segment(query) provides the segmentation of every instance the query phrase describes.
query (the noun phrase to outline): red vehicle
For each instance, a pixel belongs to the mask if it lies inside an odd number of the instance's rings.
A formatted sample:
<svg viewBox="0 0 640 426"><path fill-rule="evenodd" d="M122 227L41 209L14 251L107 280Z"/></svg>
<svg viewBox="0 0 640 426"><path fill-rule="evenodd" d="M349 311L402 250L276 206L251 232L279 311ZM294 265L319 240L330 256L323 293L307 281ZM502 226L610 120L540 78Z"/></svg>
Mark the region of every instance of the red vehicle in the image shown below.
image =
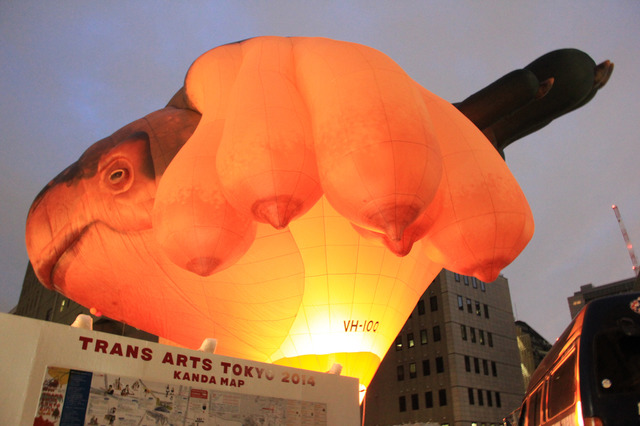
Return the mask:
<svg viewBox="0 0 640 426"><path fill-rule="evenodd" d="M505 419L505 425L531 426L536 425L572 425L589 426L640 425L640 293L630 293L597 299L587 304L573 320L532 375L530 383L521 406Z"/></svg>

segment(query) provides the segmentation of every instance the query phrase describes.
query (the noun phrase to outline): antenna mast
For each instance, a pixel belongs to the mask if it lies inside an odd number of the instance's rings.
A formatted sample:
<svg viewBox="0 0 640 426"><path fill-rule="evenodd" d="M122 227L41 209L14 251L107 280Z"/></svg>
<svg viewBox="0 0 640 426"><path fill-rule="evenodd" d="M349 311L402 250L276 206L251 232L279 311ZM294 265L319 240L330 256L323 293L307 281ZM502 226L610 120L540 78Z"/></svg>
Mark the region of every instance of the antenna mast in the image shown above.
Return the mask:
<svg viewBox="0 0 640 426"><path fill-rule="evenodd" d="M622 234L632 262L632 268L636 277L638 277L640 271L637 259L633 249L633 246L628 235L627 231L620 214L618 207L614 204L612 207L616 216Z"/></svg>

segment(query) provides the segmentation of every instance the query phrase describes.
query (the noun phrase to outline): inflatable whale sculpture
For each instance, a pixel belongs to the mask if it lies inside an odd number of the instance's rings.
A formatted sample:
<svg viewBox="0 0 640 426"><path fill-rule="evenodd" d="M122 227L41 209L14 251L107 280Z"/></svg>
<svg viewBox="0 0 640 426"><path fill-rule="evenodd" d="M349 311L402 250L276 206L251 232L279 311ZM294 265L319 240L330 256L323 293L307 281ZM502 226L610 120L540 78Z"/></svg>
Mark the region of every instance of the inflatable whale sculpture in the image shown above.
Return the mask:
<svg viewBox="0 0 640 426"><path fill-rule="evenodd" d="M259 37L214 48L197 59L188 70L184 84L165 107L131 123L88 148L79 159L51 181L36 198L27 217L25 245L39 281L83 305L179 345L196 348L208 337L216 338L218 354L322 371L341 363L345 375L357 377L367 386L386 352L422 294L442 268L490 282L523 250L533 234L533 220L527 201L501 156L505 146L587 102L607 81L613 66L608 60L597 66L585 53L570 48L553 52L502 78L458 104L451 104L417 84L389 57L364 45L319 38Z"/></svg>

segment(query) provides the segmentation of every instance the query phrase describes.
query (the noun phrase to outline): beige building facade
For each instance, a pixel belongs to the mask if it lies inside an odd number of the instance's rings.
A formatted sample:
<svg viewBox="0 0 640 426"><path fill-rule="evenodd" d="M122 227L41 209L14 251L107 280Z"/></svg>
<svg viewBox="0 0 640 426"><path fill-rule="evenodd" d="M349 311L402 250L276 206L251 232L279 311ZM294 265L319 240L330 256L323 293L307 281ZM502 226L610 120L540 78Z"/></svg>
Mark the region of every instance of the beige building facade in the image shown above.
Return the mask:
<svg viewBox="0 0 640 426"><path fill-rule="evenodd" d="M443 270L427 289L384 359L367 392L364 413L366 425L397 425L405 423L420 423L446 425L500 425L503 417L519 405L524 394L522 376L511 301L507 279L501 276L493 283L485 283L474 278Z"/></svg>

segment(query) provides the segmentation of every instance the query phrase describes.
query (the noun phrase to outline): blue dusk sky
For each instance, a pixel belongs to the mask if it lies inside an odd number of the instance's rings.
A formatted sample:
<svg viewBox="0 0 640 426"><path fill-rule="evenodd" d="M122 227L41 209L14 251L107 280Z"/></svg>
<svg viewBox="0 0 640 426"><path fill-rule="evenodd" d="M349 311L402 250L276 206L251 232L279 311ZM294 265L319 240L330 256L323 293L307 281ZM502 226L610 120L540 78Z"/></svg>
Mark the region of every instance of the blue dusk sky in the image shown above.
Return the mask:
<svg viewBox="0 0 640 426"><path fill-rule="evenodd" d="M218 45L259 35L320 36L366 44L387 53L424 87L452 102L459 101L510 71L521 68L543 54L559 48L574 47L587 52L598 63L610 58L616 65L610 81L591 102L505 149L507 163L527 196L537 225L534 237L521 256L502 272L509 280L516 318L527 322L550 341L555 340L570 320L567 298L586 283L601 284L632 277L631 262L611 206L618 204L631 239L640 244L640 139L640 2L634 0L602 1L386 1L79 1L62 0L53 2L24 0L0 2L0 128L3 132L0 147L0 311L6 312L16 305L28 260L24 240L24 225L29 206L40 189L92 144L128 123L164 106L181 84L188 67L200 54Z"/></svg>

